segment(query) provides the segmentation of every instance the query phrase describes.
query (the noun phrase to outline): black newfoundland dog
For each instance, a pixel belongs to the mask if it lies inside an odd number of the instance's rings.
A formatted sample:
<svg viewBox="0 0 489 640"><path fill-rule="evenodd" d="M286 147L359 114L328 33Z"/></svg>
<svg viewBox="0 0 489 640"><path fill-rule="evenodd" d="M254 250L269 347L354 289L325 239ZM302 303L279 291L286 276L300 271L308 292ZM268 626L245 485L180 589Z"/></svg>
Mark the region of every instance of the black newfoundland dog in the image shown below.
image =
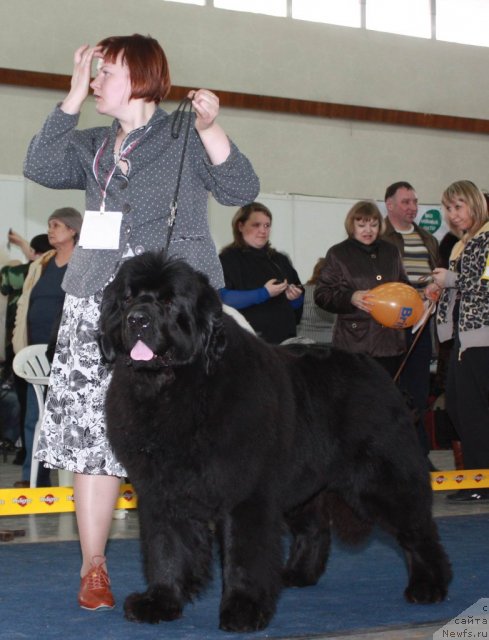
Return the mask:
<svg viewBox="0 0 489 640"><path fill-rule="evenodd" d="M386 373L371 359L342 351L270 346L245 330L223 311L221 302L206 278L182 261L167 259L161 254L146 254L127 260L103 296L100 343L107 361L113 363L113 376L107 398L108 435L119 460L123 463L138 495L141 541L147 591L128 595L124 607L127 619L152 623L179 618L186 603L200 593L210 578L214 538L219 541L223 587L220 609L220 628L232 631L253 631L265 628L273 616L282 586L299 587L315 584L324 571L330 548L331 526L366 533L376 522L393 533L406 554L409 579L404 595L410 602L429 603L444 600L452 573L431 514L431 487L426 463L418 447L414 428L402 397ZM283 548L284 540L291 541L287 556Z"/></svg>

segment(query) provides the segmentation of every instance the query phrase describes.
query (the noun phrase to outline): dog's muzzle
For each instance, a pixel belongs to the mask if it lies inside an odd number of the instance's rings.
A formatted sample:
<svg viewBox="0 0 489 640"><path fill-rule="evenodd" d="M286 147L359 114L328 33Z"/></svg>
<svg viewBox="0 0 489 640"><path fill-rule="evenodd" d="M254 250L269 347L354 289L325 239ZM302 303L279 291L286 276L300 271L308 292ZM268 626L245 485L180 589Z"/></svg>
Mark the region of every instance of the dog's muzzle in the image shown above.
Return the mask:
<svg viewBox="0 0 489 640"><path fill-rule="evenodd" d="M151 325L151 319L147 313L142 310L135 309L129 312L126 319L127 324L128 328L132 335L137 335L137 337L141 338Z"/></svg>

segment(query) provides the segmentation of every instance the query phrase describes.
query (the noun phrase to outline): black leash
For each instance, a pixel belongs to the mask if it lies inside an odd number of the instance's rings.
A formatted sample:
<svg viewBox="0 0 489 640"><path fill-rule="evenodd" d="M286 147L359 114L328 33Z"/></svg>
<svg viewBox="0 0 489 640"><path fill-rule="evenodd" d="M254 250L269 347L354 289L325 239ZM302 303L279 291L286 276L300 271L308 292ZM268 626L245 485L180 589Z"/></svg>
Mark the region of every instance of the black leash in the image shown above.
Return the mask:
<svg viewBox="0 0 489 640"><path fill-rule="evenodd" d="M180 103L173 116L171 132L172 138L178 139L180 135L186 113L188 112L187 124L186 128L177 180L174 196L170 205L170 212L168 220L168 231L165 248L167 253L172 235L178 208L178 199L186 149L192 120L191 114L192 112L192 99L185 97Z"/></svg>

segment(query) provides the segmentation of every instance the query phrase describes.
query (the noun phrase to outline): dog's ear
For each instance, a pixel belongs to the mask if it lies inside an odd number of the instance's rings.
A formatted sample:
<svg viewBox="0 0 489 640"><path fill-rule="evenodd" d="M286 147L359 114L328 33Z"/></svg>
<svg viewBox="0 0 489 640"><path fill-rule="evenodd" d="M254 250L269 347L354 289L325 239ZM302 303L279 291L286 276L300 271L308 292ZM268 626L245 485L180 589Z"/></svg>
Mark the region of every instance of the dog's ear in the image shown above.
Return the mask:
<svg viewBox="0 0 489 640"><path fill-rule="evenodd" d="M200 338L205 370L206 374L210 374L224 351L226 346L226 337L224 329L222 304L217 293L206 278L202 278L200 282L201 289L198 296L198 302L197 307L200 320L199 325Z"/></svg>
<svg viewBox="0 0 489 640"><path fill-rule="evenodd" d="M100 350L105 361L109 364L114 362L118 353L122 348L122 335L121 330L122 312L121 305L123 298L123 294L119 289L117 278L106 287L103 295L101 307L101 313L99 323L99 332L98 339Z"/></svg>
<svg viewBox="0 0 489 640"><path fill-rule="evenodd" d="M207 319L207 326L202 333L204 364L206 375L212 373L214 366L220 359L226 347L226 339L221 311L220 313L209 313Z"/></svg>

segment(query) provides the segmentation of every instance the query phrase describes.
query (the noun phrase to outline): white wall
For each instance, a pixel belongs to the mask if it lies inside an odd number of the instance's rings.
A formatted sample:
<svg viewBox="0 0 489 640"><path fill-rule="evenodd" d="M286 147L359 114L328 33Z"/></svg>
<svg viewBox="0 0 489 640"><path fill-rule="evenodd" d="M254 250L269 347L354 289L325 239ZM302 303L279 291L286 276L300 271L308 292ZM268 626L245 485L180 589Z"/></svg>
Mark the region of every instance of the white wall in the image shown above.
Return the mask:
<svg viewBox="0 0 489 640"><path fill-rule="evenodd" d="M161 40L170 60L173 81L176 85L224 90L489 119L488 49L279 18L183 5L161 0L41 0L1 0L0 9L1 67L70 74L73 49L84 41L92 44L108 34L146 32ZM230 109L222 109L220 122L253 162L261 181L263 194L298 194L351 200L366 198L382 200L386 185L404 178L415 184L421 202L438 203L441 192L453 180L468 177L484 188L489 186L487 175L488 136ZM0 86L0 132L2 139L0 174L19 177L27 144L53 105L64 97L60 92ZM26 194L27 229L35 229L57 205L80 206L79 195L42 190L29 185ZM102 123L89 99L83 111L80 126L84 127ZM311 239L330 236L329 219L322 218L310 229ZM19 226L6 205L0 199L0 219L8 219L8 226ZM274 237L274 244L280 249L280 238Z"/></svg>
<svg viewBox="0 0 489 640"><path fill-rule="evenodd" d="M346 215L357 199L343 199L294 195L260 194L259 201L267 206L272 211L273 217L271 240L273 246L289 255L303 283L311 277L314 265L319 258L324 257L330 247L346 238L344 223ZM210 220L213 236L219 250L232 240L231 221L236 209L231 209L213 202L210 207ZM439 205L435 203L420 205L416 222L423 224L423 216L427 211L436 210L440 214L441 224L433 233L440 240L449 229L443 219ZM385 204L377 200L380 211L386 216Z"/></svg>
<svg viewBox="0 0 489 640"><path fill-rule="evenodd" d="M344 219L355 200L285 194L284 195L260 193L258 200L270 208L273 214L272 234L271 239L273 246L289 255L303 282L309 279L317 259L325 255L330 246L345 239ZM17 219L16 230L27 238L46 231L46 218L38 215L27 216L24 211L26 198L37 203L37 211L48 211L64 205L68 196L72 205L83 211L83 192L51 191L17 177L0 176L0 200ZM209 205L209 217L212 234L219 251L232 240L231 221L236 209L221 205L211 199ZM15 247L7 248L7 233L10 226L8 217L1 217L0 222L0 265L11 259L23 259L21 252ZM437 204L420 206L418 221L427 209L437 208ZM441 239L447 229L443 223L435 234ZM385 208L382 202L377 203L385 215Z"/></svg>
<svg viewBox="0 0 489 640"><path fill-rule="evenodd" d="M293 195L259 194L259 202L264 204L272 211L273 217L271 240L272 245L289 256L298 272L302 282L306 282L312 274L313 267L319 257L323 257L330 246L345 239L344 218L355 201L343 199L312 197ZM236 210L224 207L217 204L210 207L210 217L211 227L216 244L220 248L232 241L231 220Z"/></svg>

